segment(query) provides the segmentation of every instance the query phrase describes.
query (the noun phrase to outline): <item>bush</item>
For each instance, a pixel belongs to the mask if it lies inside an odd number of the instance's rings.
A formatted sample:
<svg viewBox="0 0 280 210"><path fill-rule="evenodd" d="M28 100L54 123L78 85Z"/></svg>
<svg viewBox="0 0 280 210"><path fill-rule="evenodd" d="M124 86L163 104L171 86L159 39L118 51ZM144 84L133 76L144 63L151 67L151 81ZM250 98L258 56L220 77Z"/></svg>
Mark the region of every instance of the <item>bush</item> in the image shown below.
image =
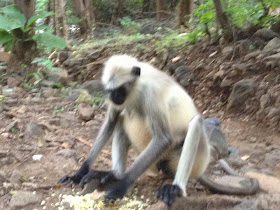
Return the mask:
<svg viewBox="0 0 280 210"><path fill-rule="evenodd" d="M52 12L43 11L41 14L32 16L27 22L25 17L19 10L16 5L9 5L0 9L0 44L3 45L6 51L10 51L12 48L16 39L22 39L22 37L18 37L14 32L15 28L20 30L24 33L27 33L31 31L37 32L32 36L28 38L23 40L24 41L34 40L35 41L46 49L51 50L57 48L64 48L66 45L65 40L52 34L53 29L46 25L41 24L37 26L33 26L35 22L39 19L45 18L55 14Z"/></svg>

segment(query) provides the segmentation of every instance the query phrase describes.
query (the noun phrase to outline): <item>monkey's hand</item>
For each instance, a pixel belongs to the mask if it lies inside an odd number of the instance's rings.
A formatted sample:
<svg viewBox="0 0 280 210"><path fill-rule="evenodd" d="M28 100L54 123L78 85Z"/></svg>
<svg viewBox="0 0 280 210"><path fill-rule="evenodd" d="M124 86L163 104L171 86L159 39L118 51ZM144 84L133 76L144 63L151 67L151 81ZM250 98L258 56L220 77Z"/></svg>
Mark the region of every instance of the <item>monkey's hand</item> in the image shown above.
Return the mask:
<svg viewBox="0 0 280 210"><path fill-rule="evenodd" d="M125 194L127 190L131 184L128 179L124 178L122 179L118 182L110 189L105 197L105 199L112 200L122 199Z"/></svg>
<svg viewBox="0 0 280 210"><path fill-rule="evenodd" d="M159 191L157 197L162 200L169 206L174 202L175 198L181 194L182 192L182 190L178 187L180 186L174 185L166 184L168 185L164 185Z"/></svg>
<svg viewBox="0 0 280 210"><path fill-rule="evenodd" d="M101 171L91 170L81 179L80 184L81 187L84 188L85 184L89 183L91 179L98 179L100 187L102 187L108 184L119 180L115 177L115 176L112 171Z"/></svg>
<svg viewBox="0 0 280 210"><path fill-rule="evenodd" d="M90 168L86 162L81 166L81 167L77 173L75 175L71 176L65 176L58 180L58 183L65 183L70 184L68 183L74 182L76 184L80 183L80 182L85 175L89 173L90 169Z"/></svg>

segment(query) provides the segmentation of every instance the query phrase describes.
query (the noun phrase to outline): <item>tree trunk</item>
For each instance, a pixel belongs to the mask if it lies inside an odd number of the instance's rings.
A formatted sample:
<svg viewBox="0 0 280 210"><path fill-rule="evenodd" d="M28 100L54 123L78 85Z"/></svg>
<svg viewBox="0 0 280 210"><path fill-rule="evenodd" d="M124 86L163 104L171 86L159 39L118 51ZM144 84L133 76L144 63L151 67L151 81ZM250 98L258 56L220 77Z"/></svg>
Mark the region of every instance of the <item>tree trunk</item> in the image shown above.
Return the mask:
<svg viewBox="0 0 280 210"><path fill-rule="evenodd" d="M93 1L91 0L74 0L74 8L77 15L80 19L80 24L79 22L80 30L80 34L81 38L85 39L88 35L90 32L91 27L93 24L95 20L94 15Z"/></svg>
<svg viewBox="0 0 280 210"><path fill-rule="evenodd" d="M180 0L178 4L178 25L179 27L183 25L183 26L187 27L186 23L185 22L189 20L191 14L193 9L193 0Z"/></svg>
<svg viewBox="0 0 280 210"><path fill-rule="evenodd" d="M111 18L111 24L116 25L120 24L119 23L119 19L122 17L124 8L123 5L123 0L117 0L116 4L115 2L114 10L115 10Z"/></svg>
<svg viewBox="0 0 280 210"><path fill-rule="evenodd" d="M170 10L173 11L174 11L174 10L178 4L178 0L170 0Z"/></svg>
<svg viewBox="0 0 280 210"><path fill-rule="evenodd" d="M165 0L156 0L156 18L158 21L162 20L165 16L164 9L165 11L166 7Z"/></svg>
<svg viewBox="0 0 280 210"><path fill-rule="evenodd" d="M154 12L156 9L155 10L156 6L155 7L156 3L155 0L143 0L142 12L144 13L147 12Z"/></svg>
<svg viewBox="0 0 280 210"><path fill-rule="evenodd" d="M233 32L231 27L227 16L225 12L224 11L223 7L220 0L213 0L214 6L215 6L216 14L216 18L218 23L221 27L224 33L225 38L229 40L231 40L233 37Z"/></svg>
<svg viewBox="0 0 280 210"><path fill-rule="evenodd" d="M29 40L31 41L23 41L25 40L31 36L34 35L34 31L31 31L23 33L20 29L15 29L13 32L14 34L17 38L12 49L9 61L8 62L8 73L16 73L20 75L23 75L23 73L27 73L22 71L23 69L28 71L29 68L33 59L38 55L37 45L35 41ZM27 20L32 16L35 14L35 0L15 0L14 2L25 16Z"/></svg>
<svg viewBox="0 0 280 210"><path fill-rule="evenodd" d="M65 14L65 7L66 1L64 0L55 0L55 6L54 4L55 12L55 31L57 36L64 38L66 42L68 37L67 30Z"/></svg>

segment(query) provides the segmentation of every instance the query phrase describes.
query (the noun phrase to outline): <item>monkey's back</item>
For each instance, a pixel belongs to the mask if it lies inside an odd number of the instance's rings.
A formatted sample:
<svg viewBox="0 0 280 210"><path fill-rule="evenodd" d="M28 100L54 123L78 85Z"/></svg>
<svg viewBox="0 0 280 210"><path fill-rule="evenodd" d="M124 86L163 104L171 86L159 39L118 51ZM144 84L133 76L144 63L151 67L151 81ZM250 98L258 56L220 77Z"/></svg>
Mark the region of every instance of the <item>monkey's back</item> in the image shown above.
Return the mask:
<svg viewBox="0 0 280 210"><path fill-rule="evenodd" d="M153 107L151 108L161 110L166 116L167 121L173 141L176 144L180 142L185 138L190 120L192 119L194 115L198 113L193 101L186 91L171 77L165 73L156 69L152 66L146 63L139 62L138 64L141 68L141 75L139 79L137 91L142 93L138 95L138 98L135 103L143 103L148 98L153 100L147 105ZM153 135L150 124L148 113L140 113L136 110L130 110L129 112L125 112L124 125L125 130L133 145L138 152L143 151L150 141ZM144 89L147 87L151 88L148 90Z"/></svg>

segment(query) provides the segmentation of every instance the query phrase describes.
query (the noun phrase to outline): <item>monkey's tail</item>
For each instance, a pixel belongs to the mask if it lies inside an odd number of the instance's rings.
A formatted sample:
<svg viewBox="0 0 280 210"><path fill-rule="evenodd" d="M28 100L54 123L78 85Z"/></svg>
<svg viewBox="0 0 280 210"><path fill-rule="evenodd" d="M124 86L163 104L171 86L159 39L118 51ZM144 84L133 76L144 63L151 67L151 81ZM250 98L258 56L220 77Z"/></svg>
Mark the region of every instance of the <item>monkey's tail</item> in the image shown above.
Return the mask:
<svg viewBox="0 0 280 210"><path fill-rule="evenodd" d="M199 179L199 182L208 188L211 192L224 194L233 195L251 195L257 193L259 189L259 184L257 179L249 178L251 185L250 187L235 187L227 186L220 184L217 183L208 178L206 175L202 175Z"/></svg>

